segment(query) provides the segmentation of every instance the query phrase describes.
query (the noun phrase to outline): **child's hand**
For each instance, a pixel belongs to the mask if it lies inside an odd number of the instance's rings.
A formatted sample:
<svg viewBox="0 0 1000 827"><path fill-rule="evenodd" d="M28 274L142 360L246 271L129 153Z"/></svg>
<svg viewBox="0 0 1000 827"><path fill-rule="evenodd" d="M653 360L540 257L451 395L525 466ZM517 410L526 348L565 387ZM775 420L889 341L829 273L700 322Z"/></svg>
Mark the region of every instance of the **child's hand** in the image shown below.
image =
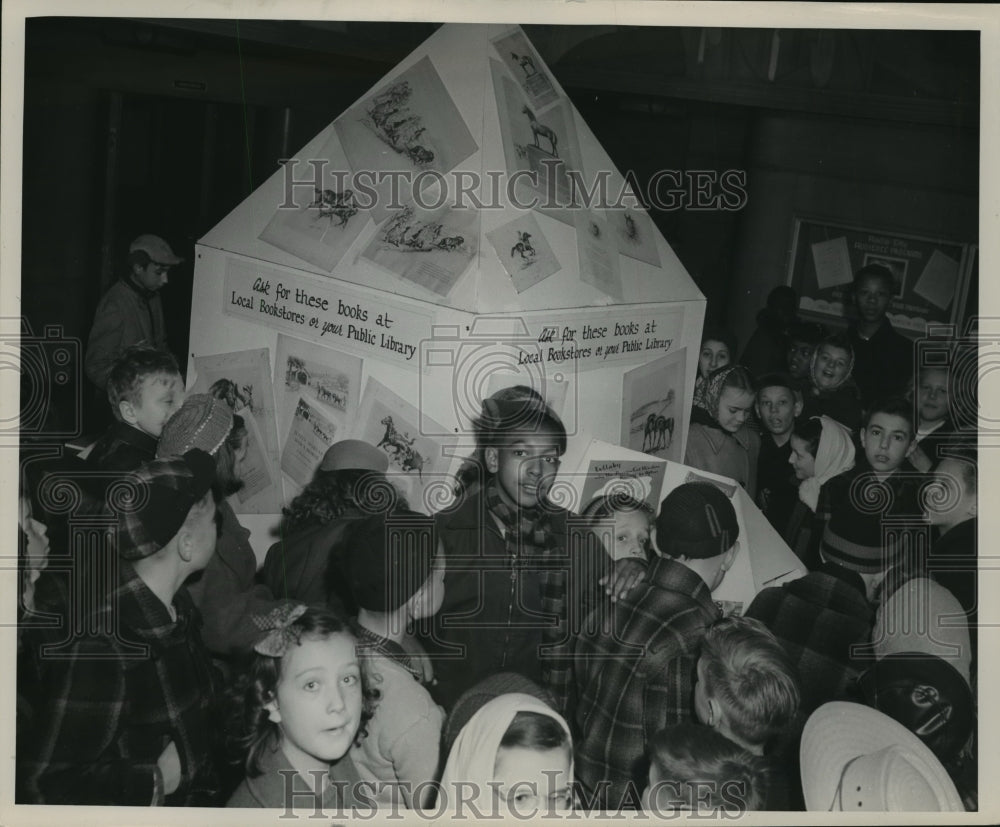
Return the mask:
<svg viewBox="0 0 1000 827"><path fill-rule="evenodd" d="M614 571L600 580L598 584L605 587L606 594L610 595L613 603L619 599L624 598L633 587L642 580L646 573L646 565L637 558L622 558L614 562Z"/></svg>

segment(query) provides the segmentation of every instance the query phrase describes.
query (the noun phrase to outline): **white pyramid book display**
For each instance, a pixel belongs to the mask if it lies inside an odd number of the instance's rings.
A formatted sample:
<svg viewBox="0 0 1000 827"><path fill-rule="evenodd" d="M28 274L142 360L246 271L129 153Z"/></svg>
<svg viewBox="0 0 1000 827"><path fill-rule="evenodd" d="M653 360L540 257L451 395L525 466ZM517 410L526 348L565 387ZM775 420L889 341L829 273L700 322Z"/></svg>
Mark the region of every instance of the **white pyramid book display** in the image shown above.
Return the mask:
<svg viewBox="0 0 1000 827"><path fill-rule="evenodd" d="M413 507L432 512L448 499L449 475L472 449L470 425L484 397L505 386L529 383L546 397L566 423L571 445L598 439L619 445L630 431L638 435L651 412L671 424L670 439L662 439L650 453L677 463L682 459L706 301L648 215L630 199L625 177L616 169L519 26L446 24L280 168L199 241L196 252L189 375L194 376L194 357L269 348L276 410L296 413L258 426L273 429L268 474L287 503L321 455L325 443L350 436L382 443ZM259 554L272 540L278 517L250 507L243 514ZM630 383L623 399L626 373L651 364L647 380ZM650 383L664 375L677 386L650 393ZM280 334L284 365L276 365ZM656 373L658 359L670 370Z"/></svg>

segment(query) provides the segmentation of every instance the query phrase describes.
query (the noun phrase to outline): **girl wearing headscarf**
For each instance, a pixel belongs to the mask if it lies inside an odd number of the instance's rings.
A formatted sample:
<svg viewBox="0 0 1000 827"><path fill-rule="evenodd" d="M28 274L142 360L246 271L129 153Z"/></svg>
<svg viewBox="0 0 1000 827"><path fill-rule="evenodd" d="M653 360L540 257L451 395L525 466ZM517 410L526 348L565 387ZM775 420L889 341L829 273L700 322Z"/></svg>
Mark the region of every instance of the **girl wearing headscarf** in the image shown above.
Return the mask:
<svg viewBox="0 0 1000 827"><path fill-rule="evenodd" d="M810 388L804 392L803 418L826 415L834 419L852 431L858 432L862 421L862 408L858 388L853 378L854 356L853 348L845 335L838 333L827 337L821 341L814 351L810 368Z"/></svg>
<svg viewBox="0 0 1000 827"><path fill-rule="evenodd" d="M725 366L709 375L702 399L692 407L691 423L684 463L692 467L733 479L745 488L751 497L755 497L757 460L760 448L760 436L747 427L748 416L754 404L755 392L752 378L746 368L739 366Z"/></svg>
<svg viewBox="0 0 1000 827"><path fill-rule="evenodd" d="M792 452L789 460L799 481L799 502L793 510L783 538L810 569L819 565L819 546L826 509L819 504L824 484L854 468L855 449L849 429L833 418L824 415L801 419L796 422L790 437Z"/></svg>
<svg viewBox="0 0 1000 827"><path fill-rule="evenodd" d="M573 754L571 734L565 720L544 702L528 694L508 693L494 698L482 706L461 729L452 747L442 776L439 807L454 815L480 818L548 816L569 814L573 807Z"/></svg>

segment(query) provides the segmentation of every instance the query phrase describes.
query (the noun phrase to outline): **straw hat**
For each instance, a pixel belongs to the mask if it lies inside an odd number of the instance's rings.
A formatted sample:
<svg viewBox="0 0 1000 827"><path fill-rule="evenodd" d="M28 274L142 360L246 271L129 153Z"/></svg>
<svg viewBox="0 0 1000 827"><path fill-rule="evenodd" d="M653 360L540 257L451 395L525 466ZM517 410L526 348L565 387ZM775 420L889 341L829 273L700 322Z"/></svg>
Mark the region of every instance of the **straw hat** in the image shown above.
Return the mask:
<svg viewBox="0 0 1000 827"><path fill-rule="evenodd" d="M900 724L884 714L863 705L837 701L825 704L815 711L804 728L800 748L801 776L806 809L810 811L850 811L965 812L956 788L941 763L920 739Z"/></svg>

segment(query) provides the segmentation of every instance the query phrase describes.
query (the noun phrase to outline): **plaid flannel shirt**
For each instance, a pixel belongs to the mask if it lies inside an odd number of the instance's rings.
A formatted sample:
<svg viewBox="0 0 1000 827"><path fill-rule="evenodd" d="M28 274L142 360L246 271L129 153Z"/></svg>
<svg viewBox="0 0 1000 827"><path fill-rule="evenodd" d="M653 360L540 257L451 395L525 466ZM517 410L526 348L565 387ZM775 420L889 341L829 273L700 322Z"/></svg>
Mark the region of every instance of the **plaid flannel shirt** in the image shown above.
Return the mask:
<svg viewBox="0 0 1000 827"><path fill-rule="evenodd" d="M96 805L202 805L213 803L220 790L214 759L212 666L199 636L197 613L184 587L175 595L176 622L127 561L119 560L119 584L89 618L100 633L79 637L57 657L42 658L41 697L37 699L36 725L25 744L18 744L25 757L29 796L34 803ZM157 759L171 740L176 746L182 767L179 789L165 797Z"/></svg>
<svg viewBox="0 0 1000 827"><path fill-rule="evenodd" d="M573 672L580 698L574 717L582 737L577 740L576 774L588 796L596 796L596 804L615 810L633 793L636 802L646 780L635 776L636 762L643 758L649 738L659 729L692 719L695 668L702 637L720 613L703 578L682 564L666 557L652 561L644 580L614 605L606 600L588 620L588 628L577 638Z"/></svg>
<svg viewBox="0 0 1000 827"><path fill-rule="evenodd" d="M859 672L859 663L850 656L853 644L865 644L870 640L875 612L867 600L860 576L840 566L828 563L803 577L779 587L767 588L758 593L744 615L759 620L772 631L781 642L797 670L801 681L803 713L809 714L824 702L846 698Z"/></svg>

